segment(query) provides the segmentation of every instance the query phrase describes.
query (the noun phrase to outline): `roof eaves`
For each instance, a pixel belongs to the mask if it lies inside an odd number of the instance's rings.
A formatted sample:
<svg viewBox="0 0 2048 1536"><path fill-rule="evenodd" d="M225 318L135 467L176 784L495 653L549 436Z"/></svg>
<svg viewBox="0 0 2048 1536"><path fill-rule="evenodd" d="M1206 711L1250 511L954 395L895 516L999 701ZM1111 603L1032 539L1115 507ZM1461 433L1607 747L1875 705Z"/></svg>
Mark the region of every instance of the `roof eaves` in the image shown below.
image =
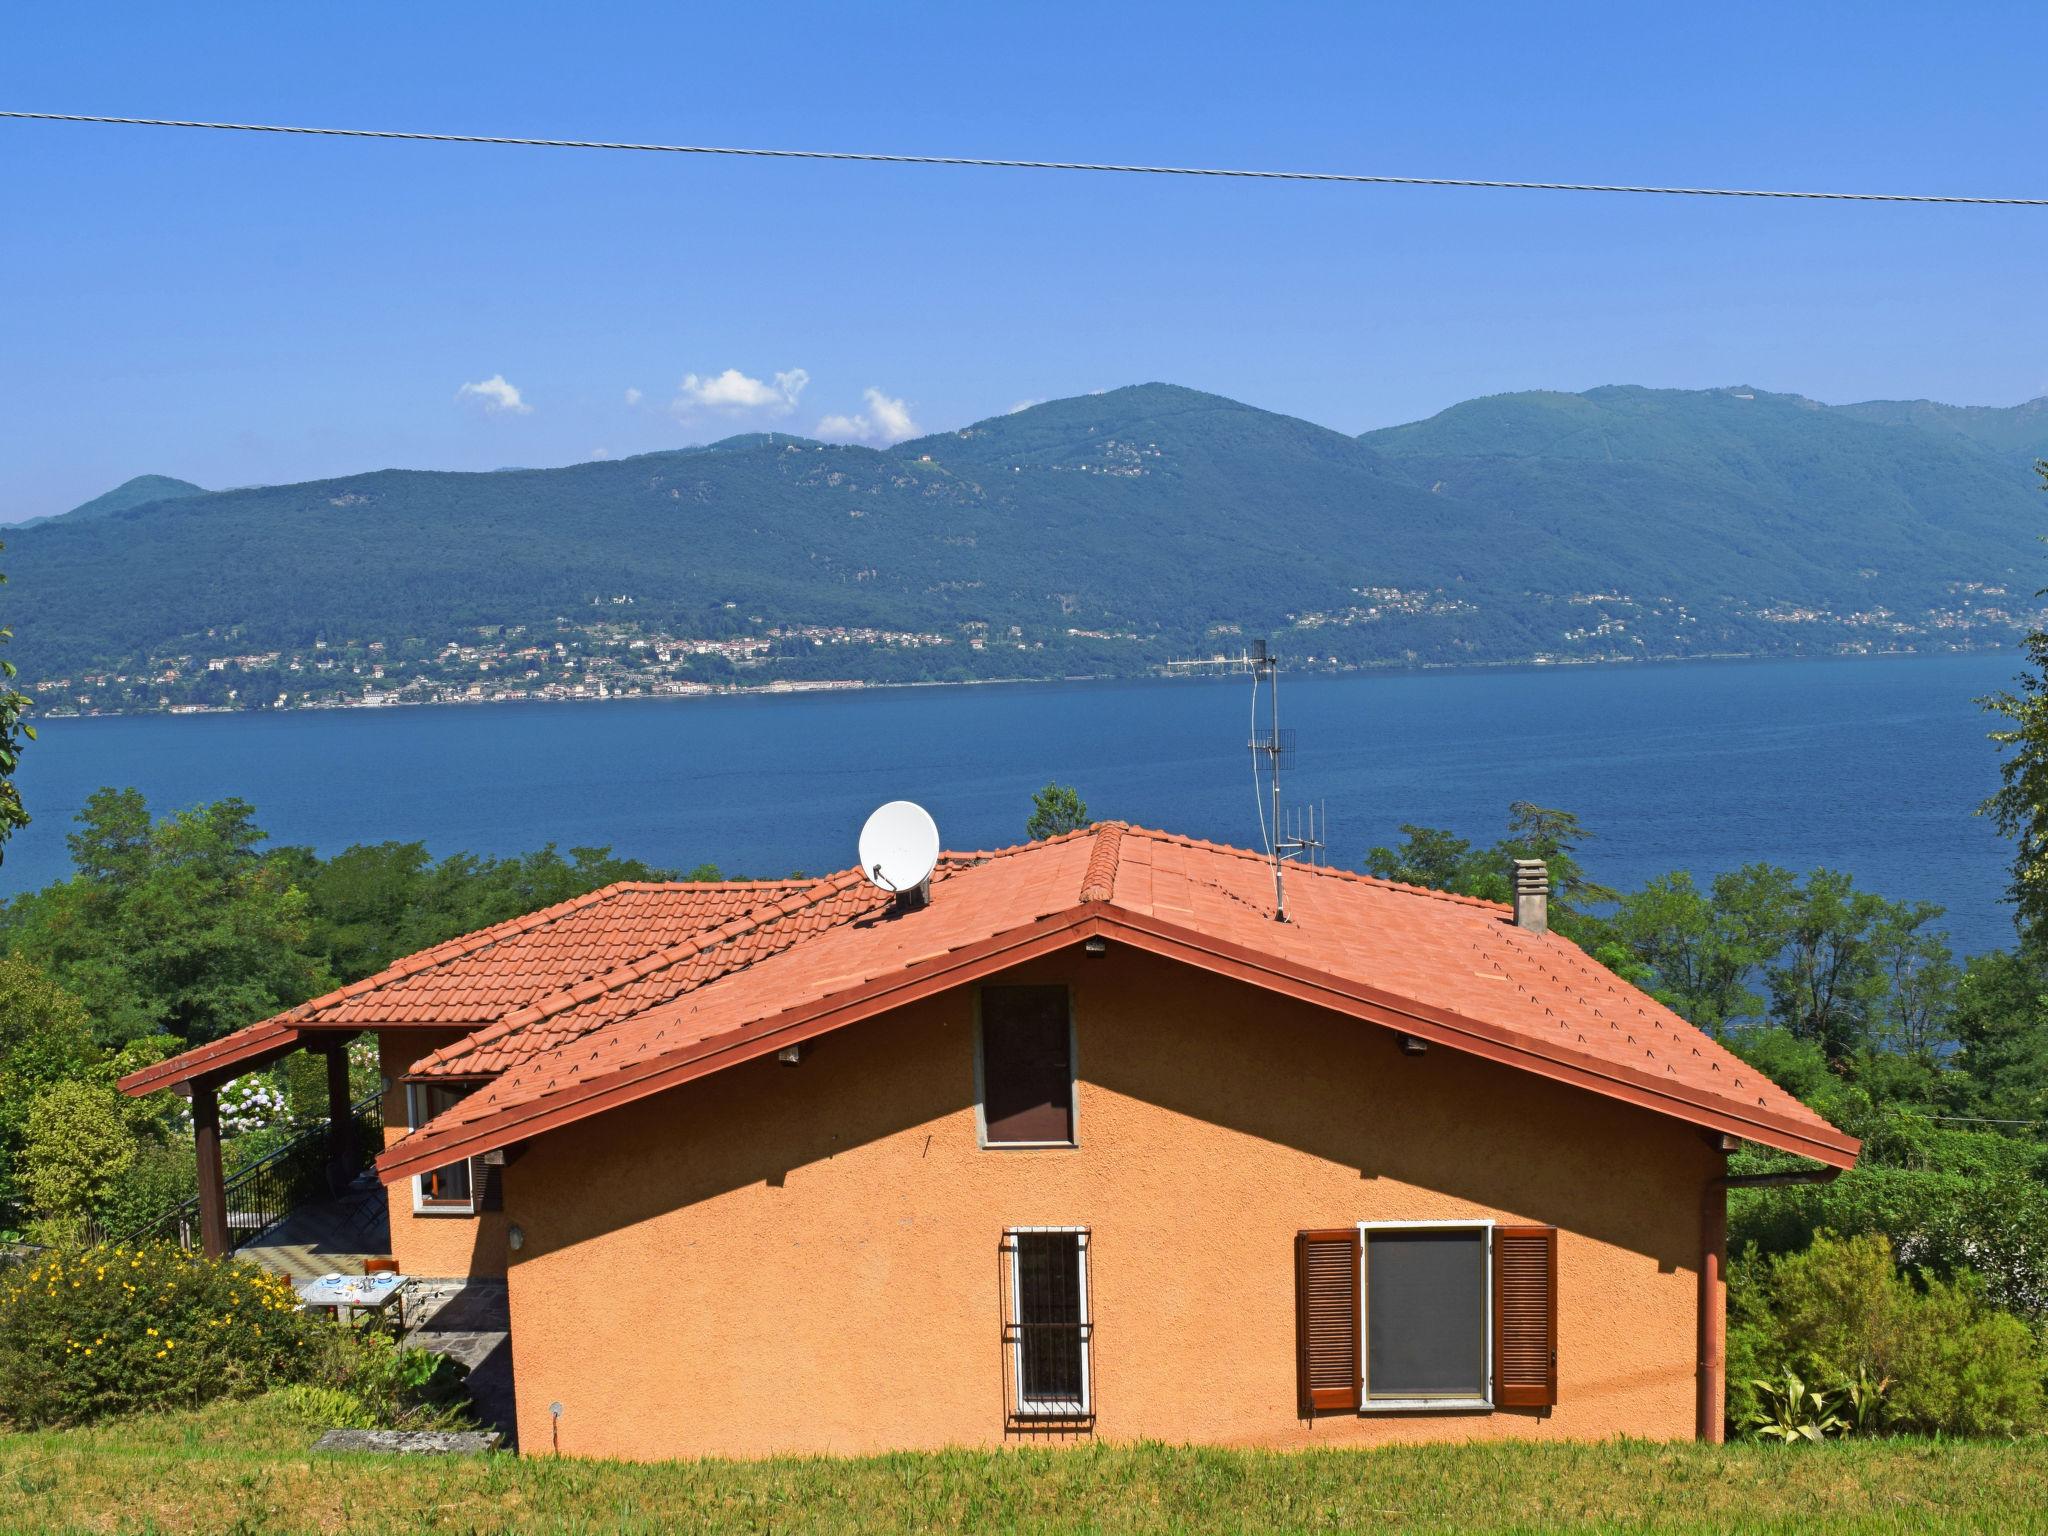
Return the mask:
<svg viewBox="0 0 2048 1536"><path fill-rule="evenodd" d="M380 1180L387 1183L461 1156L494 1148L629 1102L787 1044L804 1040L890 1007L902 1006L993 969L1000 969L1072 943L1097 909L1075 907L914 963L748 1025L635 1061L616 1071L514 1103L469 1121L436 1128L461 1113L460 1105L389 1147L375 1162ZM461 1149L445 1157L440 1154L448 1147ZM767 1028L759 1027L769 1019L781 1021Z"/></svg>
<svg viewBox="0 0 2048 1536"><path fill-rule="evenodd" d="M1805 1125L1765 1108L1710 1094L1561 1045L1543 1049L1513 1031L1370 988L1105 903L1091 903L1043 918L811 1002L679 1047L442 1129L430 1122L378 1158L379 1177L388 1183L407 1174L550 1130L990 973L1096 933L1116 935L1136 946L1437 1043L1843 1169L1854 1164L1861 1143L1817 1118Z"/></svg>

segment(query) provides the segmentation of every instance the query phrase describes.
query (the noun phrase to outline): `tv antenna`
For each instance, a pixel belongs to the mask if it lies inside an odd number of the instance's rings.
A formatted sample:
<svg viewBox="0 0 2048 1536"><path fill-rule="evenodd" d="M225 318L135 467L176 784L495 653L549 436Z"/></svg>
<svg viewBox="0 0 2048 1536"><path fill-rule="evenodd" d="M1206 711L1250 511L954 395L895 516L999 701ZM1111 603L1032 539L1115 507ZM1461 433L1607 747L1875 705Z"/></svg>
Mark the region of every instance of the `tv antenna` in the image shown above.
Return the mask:
<svg viewBox="0 0 2048 1536"><path fill-rule="evenodd" d="M1215 669L1247 672L1252 680L1249 746L1255 803L1263 848L1273 869L1276 921L1288 922L1283 873L1288 862L1303 859L1317 864L1327 837L1327 812L1315 804L1284 811L1281 794L1281 760L1294 754L1294 731L1281 728L1278 695L1279 664L1262 638L1238 655L1166 663L1170 669ZM1259 717L1260 687L1267 688L1268 720L1262 730ZM1269 824L1266 802L1269 793L1272 804Z"/></svg>

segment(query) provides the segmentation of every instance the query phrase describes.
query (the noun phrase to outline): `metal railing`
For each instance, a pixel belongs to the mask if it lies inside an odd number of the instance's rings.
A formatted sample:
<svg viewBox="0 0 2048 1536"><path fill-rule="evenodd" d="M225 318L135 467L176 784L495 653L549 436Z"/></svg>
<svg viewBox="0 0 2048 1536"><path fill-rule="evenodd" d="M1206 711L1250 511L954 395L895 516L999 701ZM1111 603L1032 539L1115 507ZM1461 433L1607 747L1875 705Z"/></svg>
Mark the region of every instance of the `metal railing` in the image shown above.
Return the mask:
<svg viewBox="0 0 2048 1536"><path fill-rule="evenodd" d="M223 1180L228 1249L236 1250L303 1205L329 1197L329 1126L313 1126ZM199 1246L199 1201L196 1195L117 1238L122 1242L169 1241L189 1250ZM373 1152L381 1132L380 1093L373 1092L350 1106L359 1158ZM95 1231L95 1238L113 1235Z"/></svg>

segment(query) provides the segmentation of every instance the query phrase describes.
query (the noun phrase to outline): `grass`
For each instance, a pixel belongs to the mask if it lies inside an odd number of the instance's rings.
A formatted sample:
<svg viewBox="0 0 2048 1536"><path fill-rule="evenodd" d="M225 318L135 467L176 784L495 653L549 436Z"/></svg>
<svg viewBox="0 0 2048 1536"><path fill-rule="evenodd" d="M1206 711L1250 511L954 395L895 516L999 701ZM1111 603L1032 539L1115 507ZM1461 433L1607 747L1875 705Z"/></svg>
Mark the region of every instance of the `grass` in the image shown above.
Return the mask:
<svg viewBox="0 0 2048 1536"><path fill-rule="evenodd" d="M66 1532L674 1532L875 1533L919 1531L1186 1532L1403 1530L1424 1532L1593 1531L1890 1532L2047 1531L2048 1445L1874 1441L1791 1448L1646 1444L1446 1446L1296 1454L1151 1445L648 1465L492 1457L416 1459L310 1454L309 1406L289 1394L74 1431L0 1435L0 1530Z"/></svg>

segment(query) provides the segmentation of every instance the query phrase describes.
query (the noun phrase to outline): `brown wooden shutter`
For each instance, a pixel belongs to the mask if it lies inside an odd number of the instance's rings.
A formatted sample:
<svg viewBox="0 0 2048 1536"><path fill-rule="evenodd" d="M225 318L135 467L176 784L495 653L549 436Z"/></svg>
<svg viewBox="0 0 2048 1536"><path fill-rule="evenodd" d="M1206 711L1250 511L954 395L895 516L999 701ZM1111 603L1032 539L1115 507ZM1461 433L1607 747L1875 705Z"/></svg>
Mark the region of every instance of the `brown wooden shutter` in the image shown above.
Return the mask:
<svg viewBox="0 0 2048 1536"><path fill-rule="evenodd" d="M476 1191L478 1211L497 1212L504 1210L502 1184L503 1166L478 1159L472 1162L472 1188Z"/></svg>
<svg viewBox="0 0 2048 1536"><path fill-rule="evenodd" d="M1557 1403L1557 1228L1541 1226L1497 1226L1493 1233L1493 1310L1495 1404L1502 1407L1541 1407Z"/></svg>
<svg viewBox="0 0 2048 1536"><path fill-rule="evenodd" d="M1357 1410L1361 1403L1361 1258L1357 1228L1299 1231L1296 1242L1296 1264L1299 1394L1302 1411Z"/></svg>

